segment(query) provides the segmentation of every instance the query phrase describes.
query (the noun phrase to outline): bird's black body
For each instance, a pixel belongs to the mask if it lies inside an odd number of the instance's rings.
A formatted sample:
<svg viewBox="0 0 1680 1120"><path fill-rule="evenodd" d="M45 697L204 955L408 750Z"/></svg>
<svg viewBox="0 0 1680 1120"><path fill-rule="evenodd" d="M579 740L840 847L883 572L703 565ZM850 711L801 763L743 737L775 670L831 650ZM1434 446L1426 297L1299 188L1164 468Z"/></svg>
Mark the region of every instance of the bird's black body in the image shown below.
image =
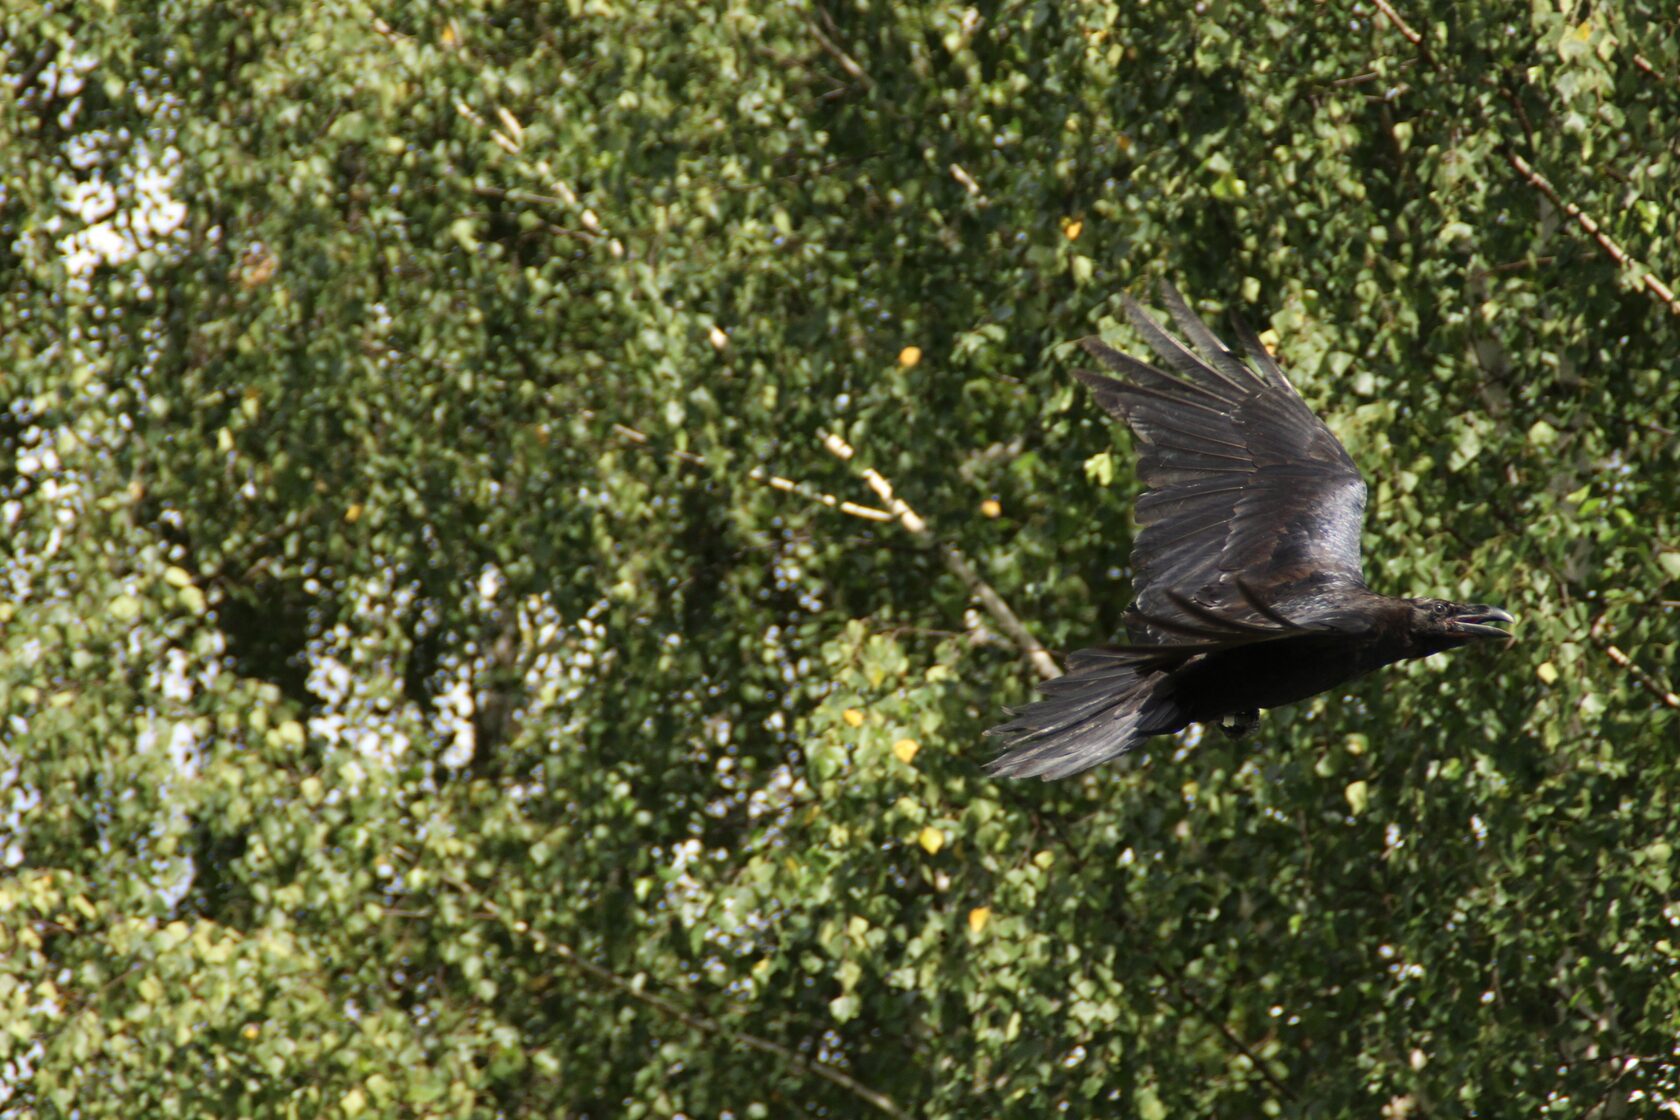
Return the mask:
<svg viewBox="0 0 1680 1120"><path fill-rule="evenodd" d="M1177 324L1201 352L1193 353L1127 298L1127 313L1171 373L1089 340L1083 345L1121 378L1083 371L1076 373L1107 411L1129 424L1139 447L1139 478L1148 487L1136 504L1139 529L1132 554L1136 601L1125 617L1131 644L1079 651L1070 658L1068 674L1041 686L1045 698L1012 712L1013 720L992 730L1007 746L991 769L1009 776L1063 777L1117 756L1148 736L1175 732L1193 722L1228 720L1241 731L1253 726L1258 710L1300 701L1393 662L1507 634L1490 624L1512 619L1497 607L1381 596L1364 585L1358 544L1365 501L1365 483L1340 443L1305 404L1251 332L1236 324L1253 367L1226 349L1169 286L1162 295Z"/></svg>

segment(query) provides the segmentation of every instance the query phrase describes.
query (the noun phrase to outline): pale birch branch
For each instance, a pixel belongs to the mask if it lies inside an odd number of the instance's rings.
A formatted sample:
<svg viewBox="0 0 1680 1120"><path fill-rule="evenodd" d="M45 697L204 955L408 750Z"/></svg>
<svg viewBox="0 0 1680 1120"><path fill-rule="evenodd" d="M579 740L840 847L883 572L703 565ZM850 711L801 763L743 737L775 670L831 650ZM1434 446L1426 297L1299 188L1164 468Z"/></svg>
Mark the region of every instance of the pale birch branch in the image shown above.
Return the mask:
<svg viewBox="0 0 1680 1120"><path fill-rule="evenodd" d="M1604 638L1602 633L1608 618L1602 615L1593 625L1589 632L1591 638L1617 666L1625 671L1662 703L1671 709L1680 710L1680 696L1639 666L1621 649Z"/></svg>
<svg viewBox="0 0 1680 1120"><path fill-rule="evenodd" d="M1672 288L1633 258L1613 239L1605 233L1599 223L1574 203L1563 199L1549 181L1532 167L1521 155L1507 151L1506 157L1511 166L1532 186L1572 218L1622 267L1633 271L1640 276L1643 286L1668 306L1672 313L1680 314L1680 303Z"/></svg>
<svg viewBox="0 0 1680 1120"><path fill-rule="evenodd" d="M1398 13L1387 0L1373 0L1374 4L1382 13L1407 40L1414 45L1420 45L1422 41L1422 35L1411 27Z"/></svg>
<svg viewBox="0 0 1680 1120"><path fill-rule="evenodd" d="M859 472L865 482L876 494L917 542L938 552L945 565L965 585L1045 681L1061 676L1061 670L1018 617L959 549L938 539L932 532L923 518L896 493L888 480L872 467L860 466ZM822 437L825 448L842 461L851 463L856 451L839 436L824 433Z"/></svg>

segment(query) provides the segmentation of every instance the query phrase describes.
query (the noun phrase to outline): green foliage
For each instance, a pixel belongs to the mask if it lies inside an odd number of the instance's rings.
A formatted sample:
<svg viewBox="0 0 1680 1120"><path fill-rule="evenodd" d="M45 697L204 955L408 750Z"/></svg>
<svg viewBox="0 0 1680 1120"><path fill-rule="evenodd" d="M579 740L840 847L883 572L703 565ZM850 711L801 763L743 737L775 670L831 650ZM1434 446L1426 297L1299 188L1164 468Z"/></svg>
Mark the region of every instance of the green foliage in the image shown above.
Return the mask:
<svg viewBox="0 0 1680 1120"><path fill-rule="evenodd" d="M220 1116L1617 1116L1679 1096L1675 878L1680 578L1680 334L1661 284L1680 282L1680 49L1660 5L1409 4L1404 29L1364 4L615 3L213 3L12 5L0 41L0 429L7 601L0 609L0 1115ZM1270 317L1281 359L1369 475L1368 574L1379 590L1500 602L1521 619L1516 645L1414 664L1268 718L1254 741L1163 740L1142 760L1048 787L988 780L980 734L1034 679L959 578L896 524L846 516L813 496L872 504L859 468L875 467L1054 649L1105 640L1128 599L1130 450L1071 384L1072 340L1110 325L1110 297L1162 274L1205 302ZM850 465L823 450L829 432L859 449Z"/></svg>

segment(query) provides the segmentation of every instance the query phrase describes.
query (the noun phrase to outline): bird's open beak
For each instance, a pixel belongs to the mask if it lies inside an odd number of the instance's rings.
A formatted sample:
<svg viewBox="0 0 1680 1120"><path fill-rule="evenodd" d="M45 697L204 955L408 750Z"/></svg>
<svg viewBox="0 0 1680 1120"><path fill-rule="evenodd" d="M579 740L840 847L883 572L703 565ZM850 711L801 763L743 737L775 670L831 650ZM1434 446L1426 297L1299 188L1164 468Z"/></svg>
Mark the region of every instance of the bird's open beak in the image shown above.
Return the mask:
<svg viewBox="0 0 1680 1120"><path fill-rule="evenodd" d="M1514 617L1502 609L1493 606L1477 604L1465 607L1451 619L1448 625L1451 632L1464 637L1509 639L1512 635L1507 631L1498 628L1495 623L1510 624L1515 622Z"/></svg>

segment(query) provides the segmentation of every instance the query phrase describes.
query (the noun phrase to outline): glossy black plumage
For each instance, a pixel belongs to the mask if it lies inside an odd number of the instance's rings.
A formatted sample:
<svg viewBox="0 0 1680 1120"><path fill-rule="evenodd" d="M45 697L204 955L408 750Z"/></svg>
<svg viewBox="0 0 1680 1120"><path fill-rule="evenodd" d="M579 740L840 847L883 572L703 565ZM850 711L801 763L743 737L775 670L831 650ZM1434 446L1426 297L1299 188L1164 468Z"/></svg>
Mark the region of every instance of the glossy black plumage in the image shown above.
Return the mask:
<svg viewBox="0 0 1680 1120"><path fill-rule="evenodd" d="M1505 634L1489 623L1512 620L1498 607L1382 597L1365 586L1359 553L1366 487L1347 452L1301 398L1251 330L1235 322L1248 363L1226 348L1169 285L1162 299L1193 351L1126 297L1125 313L1167 369L1162 369L1088 338L1082 345L1115 375L1077 371L1101 407L1131 427L1138 456L1137 478L1147 487L1136 503L1138 527L1131 558L1135 600L1125 617L1130 645L1084 650L1071 656L1067 674L1040 687L1044 698L1012 712L1011 721L990 731L1006 745L990 769L1008 776L1060 778L1118 756L1148 736L1178 731L1190 723L1232 718L1242 730L1252 727L1258 710L1304 699L1386 664Z"/></svg>

